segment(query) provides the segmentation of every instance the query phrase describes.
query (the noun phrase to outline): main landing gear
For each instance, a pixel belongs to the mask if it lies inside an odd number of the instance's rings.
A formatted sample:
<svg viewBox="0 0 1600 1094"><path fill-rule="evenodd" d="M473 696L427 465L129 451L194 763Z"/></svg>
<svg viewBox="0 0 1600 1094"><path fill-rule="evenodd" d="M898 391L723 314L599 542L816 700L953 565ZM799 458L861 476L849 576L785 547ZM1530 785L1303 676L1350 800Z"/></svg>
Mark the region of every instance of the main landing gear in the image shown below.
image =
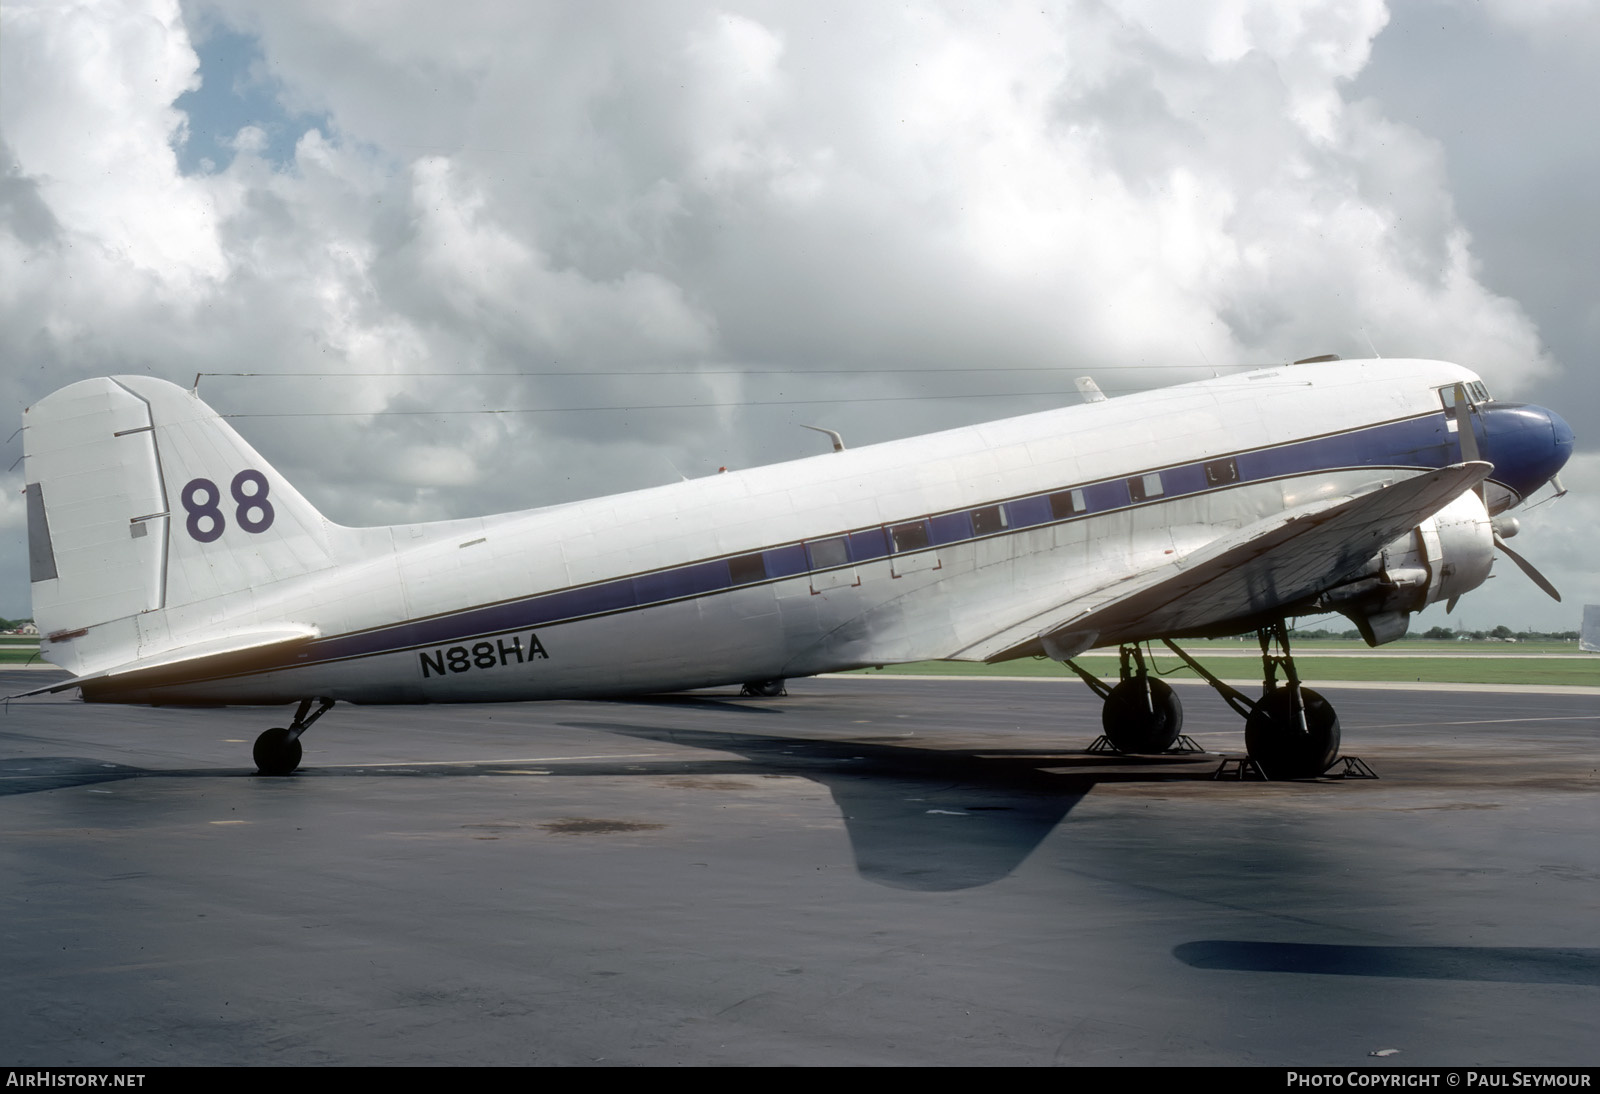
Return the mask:
<svg viewBox="0 0 1600 1094"><path fill-rule="evenodd" d="M773 698L787 695L785 678L774 678L766 680L751 681L744 684L740 694L745 697L756 697Z"/></svg>
<svg viewBox="0 0 1600 1094"><path fill-rule="evenodd" d="M1181 702L1169 684L1151 675L1140 646L1122 645L1120 651L1119 684L1108 685L1072 662L1066 662L1104 701L1102 713L1103 743L1119 753L1152 754L1166 752L1179 742L1183 718Z"/></svg>
<svg viewBox="0 0 1600 1094"><path fill-rule="evenodd" d="M1340 724L1333 708L1321 694L1302 686L1293 665L1285 622L1280 621L1258 632L1264 670L1263 695L1247 715L1245 735L1248 754L1268 779L1314 778L1325 772L1337 759L1340 742ZM1276 672L1282 667L1286 684L1277 686Z"/></svg>
<svg viewBox="0 0 1600 1094"><path fill-rule="evenodd" d="M334 699L312 699L302 700L290 726L286 728L272 728L261 733L253 745L253 758L261 775L278 776L291 774L301 764L302 748L299 738L304 731L334 705ZM313 713L310 709L314 703L321 703Z"/></svg>
<svg viewBox="0 0 1600 1094"><path fill-rule="evenodd" d="M1336 712L1324 697L1301 684L1290 652L1287 625L1281 620L1257 631L1263 666L1263 694L1256 701L1223 682L1169 640L1162 642L1210 685L1246 720L1245 736L1248 756L1264 777L1273 780L1315 778L1329 769L1339 756L1340 728ZM1110 687L1070 661L1066 663L1105 699L1102 716L1106 739L1117 752L1159 752L1171 747L1180 734L1181 705L1169 685L1150 676L1139 647L1124 645L1121 650L1121 683ZM1277 678L1281 669L1285 681L1280 685Z"/></svg>

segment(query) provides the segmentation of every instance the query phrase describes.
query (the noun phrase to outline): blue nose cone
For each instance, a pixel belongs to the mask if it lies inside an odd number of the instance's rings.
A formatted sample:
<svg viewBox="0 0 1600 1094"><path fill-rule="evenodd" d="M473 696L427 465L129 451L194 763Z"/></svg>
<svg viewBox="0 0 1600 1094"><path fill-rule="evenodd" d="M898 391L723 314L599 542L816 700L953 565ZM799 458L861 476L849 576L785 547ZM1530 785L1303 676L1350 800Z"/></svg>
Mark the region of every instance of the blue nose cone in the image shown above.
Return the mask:
<svg viewBox="0 0 1600 1094"><path fill-rule="evenodd" d="M1551 423L1555 438L1556 445L1561 454L1561 464L1564 465L1572 451L1574 436L1569 424L1555 412L1546 410L1545 412Z"/></svg>
<svg viewBox="0 0 1600 1094"><path fill-rule="evenodd" d="M1527 404L1490 403L1481 410L1484 434L1483 456L1495 465L1490 479L1501 483L1525 498L1551 479L1563 468L1572 454L1573 436L1570 426L1557 414L1545 408Z"/></svg>

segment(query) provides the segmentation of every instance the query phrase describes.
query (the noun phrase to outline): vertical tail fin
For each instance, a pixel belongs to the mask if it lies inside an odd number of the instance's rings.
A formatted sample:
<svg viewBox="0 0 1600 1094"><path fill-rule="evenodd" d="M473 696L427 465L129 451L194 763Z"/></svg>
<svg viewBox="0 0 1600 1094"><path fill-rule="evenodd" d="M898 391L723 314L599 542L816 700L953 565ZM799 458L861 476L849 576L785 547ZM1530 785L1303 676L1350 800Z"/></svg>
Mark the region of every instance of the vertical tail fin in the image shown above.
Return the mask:
<svg viewBox="0 0 1600 1094"><path fill-rule="evenodd" d="M332 565L330 545L334 527L198 397L173 384L144 376L87 380L59 390L28 409L24 421L31 582L35 615L49 660L80 672L106 661L146 654L173 639L172 612L182 617L180 629L191 633L209 614L201 605L233 596L232 604L248 606L251 592Z"/></svg>

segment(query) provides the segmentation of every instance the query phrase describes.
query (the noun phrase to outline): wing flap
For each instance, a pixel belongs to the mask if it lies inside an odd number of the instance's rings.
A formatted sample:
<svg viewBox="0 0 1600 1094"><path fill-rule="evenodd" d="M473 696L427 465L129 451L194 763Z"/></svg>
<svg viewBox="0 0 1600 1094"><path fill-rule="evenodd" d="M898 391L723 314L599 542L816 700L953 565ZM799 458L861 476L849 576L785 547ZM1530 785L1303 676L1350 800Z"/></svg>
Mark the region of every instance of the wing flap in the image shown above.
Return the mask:
<svg viewBox="0 0 1600 1094"><path fill-rule="evenodd" d="M999 661L1037 653L1066 658L1096 645L1183 632L1232 619L1267 612L1313 594L1374 556L1384 545L1433 514L1492 472L1492 464L1470 461L1398 481L1380 481L1354 493L1318 501L1276 515L1221 538L1191 555L1025 619L954 654L954 659Z"/></svg>

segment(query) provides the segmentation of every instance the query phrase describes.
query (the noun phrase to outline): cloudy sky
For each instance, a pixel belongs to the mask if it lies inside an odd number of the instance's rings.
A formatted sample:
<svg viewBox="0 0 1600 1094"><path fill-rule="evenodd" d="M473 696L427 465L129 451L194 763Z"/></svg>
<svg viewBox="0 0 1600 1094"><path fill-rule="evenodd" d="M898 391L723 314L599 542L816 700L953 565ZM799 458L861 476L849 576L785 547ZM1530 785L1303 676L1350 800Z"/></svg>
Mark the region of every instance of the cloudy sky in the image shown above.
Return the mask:
<svg viewBox="0 0 1600 1094"><path fill-rule="evenodd" d="M1600 9L1593 0L1251 0L1021 3L359 3L227 0L5 0L0 7L0 400L12 413L72 380L130 371L201 383L200 392L333 519L355 525L526 508L810 454L827 443L800 423L839 428L853 445L1074 402L1071 377L1090 373L1109 394L1317 353L1448 358L1478 370L1496 394L1557 407L1580 437L1564 498L1531 510L1516 544L1564 589L1566 605L1549 603L1509 564L1461 608L1469 625L1576 629L1584 602L1600 602L1589 542L1600 523L1600 295L1597 291ZM0 517L0 616L29 615L21 464L7 471ZM21 455L20 434L0 451L5 466Z"/></svg>

